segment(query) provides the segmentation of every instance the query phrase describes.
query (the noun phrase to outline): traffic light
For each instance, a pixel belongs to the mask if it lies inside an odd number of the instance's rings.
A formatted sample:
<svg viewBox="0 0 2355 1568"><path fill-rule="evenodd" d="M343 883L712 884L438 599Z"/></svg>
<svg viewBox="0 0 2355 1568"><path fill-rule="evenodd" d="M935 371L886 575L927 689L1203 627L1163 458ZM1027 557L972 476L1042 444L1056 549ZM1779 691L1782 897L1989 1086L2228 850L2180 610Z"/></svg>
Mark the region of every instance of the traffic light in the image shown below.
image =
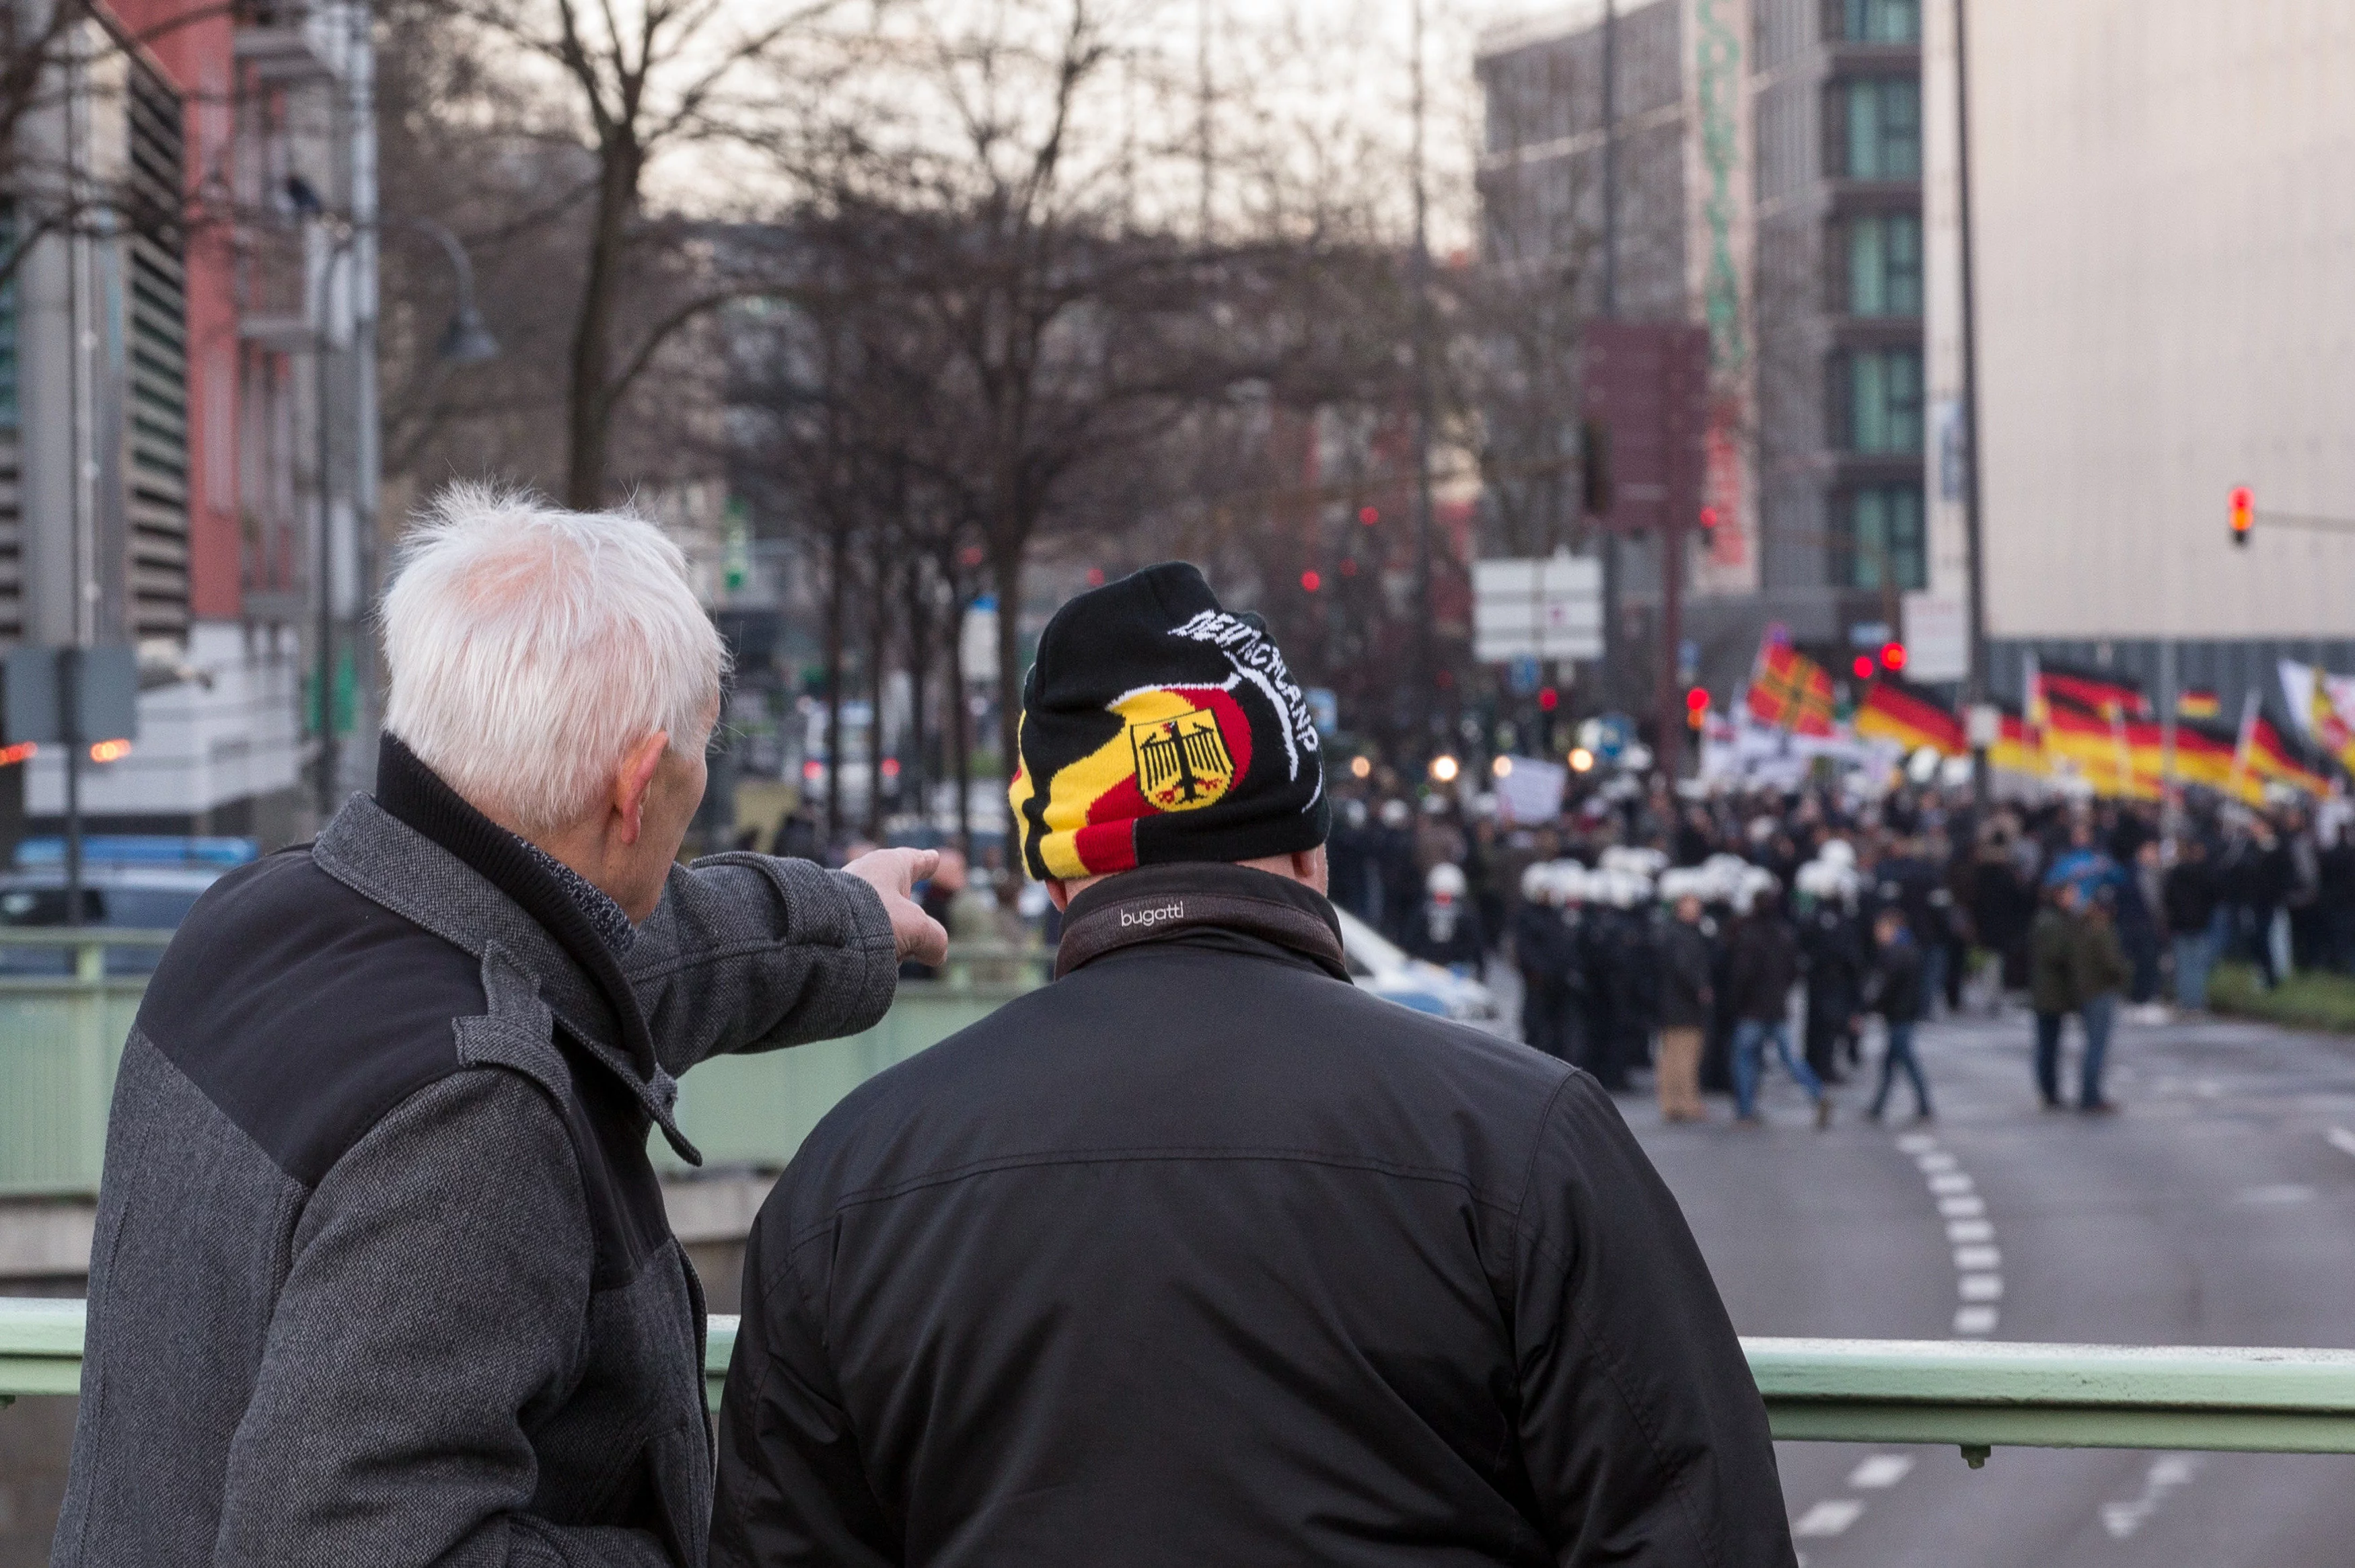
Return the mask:
<svg viewBox="0 0 2355 1568"><path fill-rule="evenodd" d="M1699 513L1698 522L1701 546L1704 555L1714 551L1721 515L1715 506L1703 506Z"/></svg>
<svg viewBox="0 0 2355 1568"><path fill-rule="evenodd" d="M1696 731L1702 729L1706 722L1711 701L1707 689L1697 684L1686 692L1687 721L1689 727Z"/></svg>
<svg viewBox="0 0 2355 1568"><path fill-rule="evenodd" d="M1875 671L1875 661L1871 655L1859 653L1852 661L1851 669L1856 678L1860 681L1868 681L1872 678Z"/></svg>
<svg viewBox="0 0 2355 1568"><path fill-rule="evenodd" d="M1544 686L1540 689L1537 694L1538 705L1541 711L1550 713L1556 710L1559 705L1559 692L1554 686Z"/></svg>
<svg viewBox="0 0 2355 1568"><path fill-rule="evenodd" d="M1879 659L1881 668L1892 673L1900 673L1904 670L1907 661L1907 652L1902 641L1891 641L1883 644L1879 652Z"/></svg>
<svg viewBox="0 0 2355 1568"><path fill-rule="evenodd" d="M2249 541L2254 520L2253 491L2247 486L2235 486L2229 492L2229 517L2232 541L2235 546L2245 547Z"/></svg>

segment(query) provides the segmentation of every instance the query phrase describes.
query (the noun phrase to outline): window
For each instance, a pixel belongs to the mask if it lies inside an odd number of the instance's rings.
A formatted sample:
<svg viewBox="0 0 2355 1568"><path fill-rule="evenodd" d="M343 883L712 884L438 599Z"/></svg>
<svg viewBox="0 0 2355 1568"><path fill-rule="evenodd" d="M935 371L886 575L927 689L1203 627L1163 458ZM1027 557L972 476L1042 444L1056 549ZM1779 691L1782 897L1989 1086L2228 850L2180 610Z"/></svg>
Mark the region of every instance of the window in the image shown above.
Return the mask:
<svg viewBox="0 0 2355 1568"><path fill-rule="evenodd" d="M1844 113L1843 163L1838 172L1849 178L1866 180L1914 180L1920 177L1920 121L1919 81L1913 78L1856 79L1836 87Z"/></svg>
<svg viewBox="0 0 2355 1568"><path fill-rule="evenodd" d="M16 295L13 272L7 281L0 282L0 429L14 429L18 424L16 366ZM9 257L14 241L11 208L4 202L0 202L0 261Z"/></svg>
<svg viewBox="0 0 2355 1568"><path fill-rule="evenodd" d="M1920 39L1920 0L1840 0L1840 39L1847 42L1880 44L1913 44Z"/></svg>
<svg viewBox="0 0 2355 1568"><path fill-rule="evenodd" d="M1923 450L1923 374L1920 350L1912 348L1851 350L1845 357L1845 399L1847 450L1860 453L1909 453Z"/></svg>
<svg viewBox="0 0 2355 1568"><path fill-rule="evenodd" d="M1922 492L1913 486L1872 487L1852 493L1848 498L1841 577L1844 587L1868 591L1920 589L1926 586L1926 561L1923 543Z"/></svg>
<svg viewBox="0 0 2355 1568"><path fill-rule="evenodd" d="M1848 313L1858 316L1919 316L1922 312L1922 249L1920 218L1914 214L1862 215L1848 220Z"/></svg>

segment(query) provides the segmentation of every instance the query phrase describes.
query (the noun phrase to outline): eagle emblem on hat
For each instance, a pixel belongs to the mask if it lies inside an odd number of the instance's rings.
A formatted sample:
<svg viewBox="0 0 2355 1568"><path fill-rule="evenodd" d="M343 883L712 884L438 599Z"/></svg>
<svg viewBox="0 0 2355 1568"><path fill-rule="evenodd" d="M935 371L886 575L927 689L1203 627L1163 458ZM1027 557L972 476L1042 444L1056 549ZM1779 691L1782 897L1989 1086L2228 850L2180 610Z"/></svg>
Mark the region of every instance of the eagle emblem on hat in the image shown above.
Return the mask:
<svg viewBox="0 0 2355 1568"><path fill-rule="evenodd" d="M1214 714L1199 706L1176 715L1131 725L1128 731L1139 789L1150 805L1161 811L1186 811L1209 806L1226 795L1237 770Z"/></svg>

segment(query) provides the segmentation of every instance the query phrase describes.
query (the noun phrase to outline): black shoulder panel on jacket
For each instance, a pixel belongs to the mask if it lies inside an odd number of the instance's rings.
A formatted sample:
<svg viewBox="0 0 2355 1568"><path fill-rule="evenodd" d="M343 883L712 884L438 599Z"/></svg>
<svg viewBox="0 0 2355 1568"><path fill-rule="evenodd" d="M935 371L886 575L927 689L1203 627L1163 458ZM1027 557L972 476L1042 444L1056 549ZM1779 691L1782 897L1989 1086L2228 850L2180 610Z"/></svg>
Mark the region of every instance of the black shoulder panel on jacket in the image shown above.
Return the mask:
<svg viewBox="0 0 2355 1568"><path fill-rule="evenodd" d="M282 852L225 876L200 899L168 948L145 991L137 1021L142 1033L291 1177L312 1185L388 1111L423 1086L461 1069L452 1020L485 1011L478 959L363 896L316 866L305 847Z"/></svg>

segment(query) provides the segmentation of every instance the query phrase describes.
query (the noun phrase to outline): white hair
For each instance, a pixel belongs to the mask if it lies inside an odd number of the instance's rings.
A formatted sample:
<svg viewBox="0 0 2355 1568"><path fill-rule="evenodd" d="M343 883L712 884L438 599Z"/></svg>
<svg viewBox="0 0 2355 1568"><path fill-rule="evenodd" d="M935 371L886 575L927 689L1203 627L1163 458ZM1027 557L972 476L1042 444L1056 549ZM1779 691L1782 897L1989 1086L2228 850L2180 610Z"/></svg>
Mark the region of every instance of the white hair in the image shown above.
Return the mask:
<svg viewBox="0 0 2355 1568"><path fill-rule="evenodd" d="M683 553L655 524L626 513L582 514L557 508L530 494L462 483L447 489L421 514L401 544L398 573L382 603L381 622L389 682L386 726L463 798L527 834L552 831L581 818L609 789L627 752L656 731L667 732L672 751L699 750L709 742L728 658L720 636L689 587Z"/></svg>

